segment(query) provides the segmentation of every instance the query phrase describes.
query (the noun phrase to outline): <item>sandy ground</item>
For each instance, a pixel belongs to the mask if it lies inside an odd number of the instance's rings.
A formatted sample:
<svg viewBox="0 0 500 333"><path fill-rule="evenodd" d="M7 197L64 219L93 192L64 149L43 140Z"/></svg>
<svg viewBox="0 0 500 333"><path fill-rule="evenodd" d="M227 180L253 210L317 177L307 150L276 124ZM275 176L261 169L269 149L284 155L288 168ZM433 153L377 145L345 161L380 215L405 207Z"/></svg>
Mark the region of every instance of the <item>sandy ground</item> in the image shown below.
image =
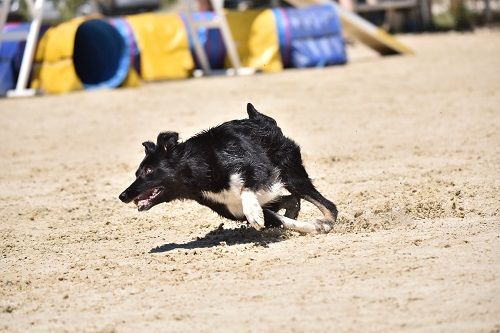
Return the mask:
<svg viewBox="0 0 500 333"><path fill-rule="evenodd" d="M417 51L416 56L379 58L369 54L356 56L350 65L322 70L293 70L278 74L235 78L216 78L147 84L138 89L74 93L62 96L0 101L0 250L0 332L136 332L141 331L206 332L500 332L500 30L464 34L425 35L400 37ZM205 128L233 118L244 118L246 101L251 101L262 111L276 118L285 132L301 144L307 168L320 191L337 203L341 213L336 230L328 235L306 236L269 229L260 233L223 219L207 209L189 201L160 205L143 214L117 200L118 194L130 183L143 153L142 141L155 138L159 130L177 130L184 139ZM300 218L307 219L319 215L313 206L304 205Z"/></svg>

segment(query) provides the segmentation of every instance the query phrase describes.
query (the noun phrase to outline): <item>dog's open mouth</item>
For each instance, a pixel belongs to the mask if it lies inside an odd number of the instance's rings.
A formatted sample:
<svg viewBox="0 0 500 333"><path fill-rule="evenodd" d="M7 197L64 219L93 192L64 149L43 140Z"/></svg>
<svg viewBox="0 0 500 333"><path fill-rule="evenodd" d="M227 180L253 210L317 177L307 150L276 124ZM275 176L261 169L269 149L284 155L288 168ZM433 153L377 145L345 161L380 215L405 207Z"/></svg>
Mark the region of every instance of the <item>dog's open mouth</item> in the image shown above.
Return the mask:
<svg viewBox="0 0 500 333"><path fill-rule="evenodd" d="M149 209L155 205L155 199L164 191L164 187L155 187L141 194L133 200L135 205L137 206L138 211L144 211Z"/></svg>

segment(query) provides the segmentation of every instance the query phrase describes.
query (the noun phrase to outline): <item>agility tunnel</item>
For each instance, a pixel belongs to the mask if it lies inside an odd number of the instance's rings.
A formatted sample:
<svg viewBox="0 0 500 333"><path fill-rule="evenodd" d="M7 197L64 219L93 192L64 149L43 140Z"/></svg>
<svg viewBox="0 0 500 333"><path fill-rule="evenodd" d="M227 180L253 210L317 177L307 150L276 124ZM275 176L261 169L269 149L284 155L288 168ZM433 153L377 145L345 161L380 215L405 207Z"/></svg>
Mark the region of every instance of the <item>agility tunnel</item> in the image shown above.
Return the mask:
<svg viewBox="0 0 500 333"><path fill-rule="evenodd" d="M243 66L253 68L263 72L275 72L283 70L283 66L279 52L279 44L274 17L272 11L268 9L263 11L255 10L250 10L242 12L232 11L227 12L226 18L235 42L238 53Z"/></svg>
<svg viewBox="0 0 500 333"><path fill-rule="evenodd" d="M242 12L234 12L228 11L226 17L241 60L244 66L251 67L267 72L277 71L286 68L320 67L343 64L347 62L345 47L340 20L334 8L327 5L299 9L291 8L280 8L260 11L256 10L250 10ZM220 69L227 67L226 52L219 30L199 28L198 33L201 42L205 49L211 68ZM212 17L213 13L203 13L193 17L194 20ZM191 36L190 37L190 47L197 63Z"/></svg>
<svg viewBox="0 0 500 333"><path fill-rule="evenodd" d="M35 89L39 89L47 93L62 93L82 89L83 85L76 73L73 63L73 53L75 37L76 32L80 24L86 20L83 18L76 18L65 22L50 28L40 40L35 55L33 67L33 78L31 82L31 88Z"/></svg>
<svg viewBox="0 0 500 333"><path fill-rule="evenodd" d="M140 53L140 71L142 80L151 81L170 79L181 79L189 77L194 67L194 62L189 47L188 34L180 15L174 14L140 14L126 17L133 30Z"/></svg>
<svg viewBox="0 0 500 333"><path fill-rule="evenodd" d="M342 34L342 27L338 16L334 8L328 5L314 6L301 9L289 8L277 8L272 10L275 18L279 39L281 57L285 68L289 68L322 67L332 65L345 64L347 60L344 40Z"/></svg>
<svg viewBox="0 0 500 333"><path fill-rule="evenodd" d="M139 59L139 52L130 27L123 19L93 19L77 18L50 28L40 41L35 55L34 74L31 87L50 93L62 93L80 89L113 88L121 86L136 86L140 83L137 71Z"/></svg>
<svg viewBox="0 0 500 333"><path fill-rule="evenodd" d="M30 87L49 93L61 93L81 89L128 87L139 85L141 80L150 81L187 78L199 66L185 17L178 14L149 13L111 19L107 18L83 17L73 19L50 28L39 41L35 54ZM361 26L350 22L346 23L346 17L351 17L333 4L294 8L278 8L262 10L226 11L226 17L242 66L253 68L262 72L276 72L288 68L320 67L347 63L347 59L341 21L347 29ZM0 51L0 94L14 87L22 54L22 42L3 42ZM210 65L214 70L231 67L219 29L198 28L196 32L207 54ZM404 48L397 46L393 37L390 43L386 41L382 45L392 45L389 51L376 44L365 43L383 54L404 53ZM211 11L192 15L194 21L212 17ZM5 29L27 29L27 25L11 25ZM304 6L306 0L288 0ZM320 2L324 0L307 0L313 2Z"/></svg>
<svg viewBox="0 0 500 333"><path fill-rule="evenodd" d="M52 27L40 41L35 56L34 74L31 87L50 93L61 93L74 90L137 86L141 80L150 81L188 78L198 65L185 17L178 14L147 13L112 19L102 18L77 18ZM346 63L347 59L340 20L333 6L314 6L300 9L291 8L239 11L226 11L226 17L242 66L254 68L263 72L276 72L286 68L319 67ZM216 29L198 28L197 32L213 69L222 69L230 66L220 31ZM193 15L194 21L210 17L213 13L206 12Z"/></svg>

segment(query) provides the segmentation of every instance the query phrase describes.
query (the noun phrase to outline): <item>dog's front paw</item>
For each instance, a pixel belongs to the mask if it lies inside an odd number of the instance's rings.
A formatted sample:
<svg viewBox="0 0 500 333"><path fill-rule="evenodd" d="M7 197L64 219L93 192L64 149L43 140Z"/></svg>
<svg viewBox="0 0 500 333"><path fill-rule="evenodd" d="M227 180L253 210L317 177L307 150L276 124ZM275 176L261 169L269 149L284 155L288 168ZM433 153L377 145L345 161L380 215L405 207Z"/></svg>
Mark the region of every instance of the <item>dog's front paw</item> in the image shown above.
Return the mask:
<svg viewBox="0 0 500 333"><path fill-rule="evenodd" d="M257 230L260 230L264 228L264 218L263 214L262 209L258 208L260 209L252 211L250 218L248 218L248 220L251 226Z"/></svg>
<svg viewBox="0 0 500 333"><path fill-rule="evenodd" d="M253 227L257 230L260 230L264 228L264 217L262 208L259 203L255 194L255 192L247 190L243 190L241 194L243 212L247 220L250 224Z"/></svg>

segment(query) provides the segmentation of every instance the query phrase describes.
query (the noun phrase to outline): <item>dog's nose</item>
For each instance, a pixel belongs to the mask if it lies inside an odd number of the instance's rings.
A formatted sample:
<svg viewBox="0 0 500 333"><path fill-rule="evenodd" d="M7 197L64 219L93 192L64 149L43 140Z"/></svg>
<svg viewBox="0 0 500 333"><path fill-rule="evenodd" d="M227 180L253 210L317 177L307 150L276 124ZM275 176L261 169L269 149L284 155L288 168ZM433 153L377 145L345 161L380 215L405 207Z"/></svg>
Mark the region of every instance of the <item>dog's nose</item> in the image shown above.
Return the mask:
<svg viewBox="0 0 500 333"><path fill-rule="evenodd" d="M127 193L125 191L123 192L119 195L119 198L122 202L127 203L128 199Z"/></svg>

